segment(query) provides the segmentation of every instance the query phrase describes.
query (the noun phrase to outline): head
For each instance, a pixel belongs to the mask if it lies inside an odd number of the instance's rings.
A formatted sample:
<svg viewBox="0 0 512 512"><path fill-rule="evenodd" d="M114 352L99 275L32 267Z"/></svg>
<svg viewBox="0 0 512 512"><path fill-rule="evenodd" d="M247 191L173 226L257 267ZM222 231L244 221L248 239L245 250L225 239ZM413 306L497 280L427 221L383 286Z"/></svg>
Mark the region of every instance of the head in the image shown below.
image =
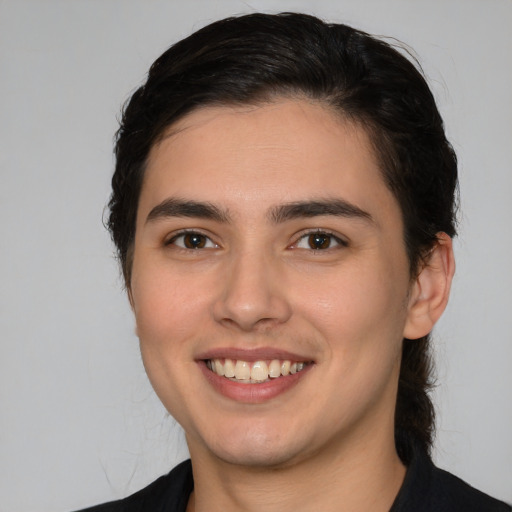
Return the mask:
<svg viewBox="0 0 512 512"><path fill-rule="evenodd" d="M442 233L452 238L455 234L455 203L457 183L457 165L455 155L445 136L443 124L431 92L422 75L410 61L390 45L345 25L327 24L313 17L299 14L264 15L252 14L213 23L171 47L151 67L146 83L137 90L125 106L116 144L116 164L108 225L117 248L127 289L131 287L133 255L138 205L150 152L186 116L206 107L256 107L287 99L303 99L321 105L340 118L362 129L367 135L386 185L398 203L403 223L403 235L411 281L420 272ZM398 453L407 462L412 437L428 449L432 444L434 412L428 393L432 371L429 354L429 338L427 334L417 339L404 339L395 416L395 436Z"/></svg>

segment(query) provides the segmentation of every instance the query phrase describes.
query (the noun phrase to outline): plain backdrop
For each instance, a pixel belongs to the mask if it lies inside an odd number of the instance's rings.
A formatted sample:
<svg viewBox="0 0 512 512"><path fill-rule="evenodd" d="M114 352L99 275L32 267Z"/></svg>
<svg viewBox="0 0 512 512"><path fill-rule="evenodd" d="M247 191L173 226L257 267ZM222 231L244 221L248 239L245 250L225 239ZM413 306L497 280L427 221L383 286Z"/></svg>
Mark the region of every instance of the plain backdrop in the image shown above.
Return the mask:
<svg viewBox="0 0 512 512"><path fill-rule="evenodd" d="M460 236L456 243L458 266L450 307L435 332L438 386L434 394L438 409L437 463L491 494L512 502L512 166L512 0L325 0L305 1L169 0L0 0L0 139L1 198L0 512L62 512L127 495L143 486L187 456L183 434L152 393L142 367L132 318L102 219L113 165L112 144L120 105L142 81L151 62L173 42L219 17L255 11L305 11L333 21L346 22L372 33L393 36L414 47L434 91L451 139L460 159L461 201Z"/></svg>

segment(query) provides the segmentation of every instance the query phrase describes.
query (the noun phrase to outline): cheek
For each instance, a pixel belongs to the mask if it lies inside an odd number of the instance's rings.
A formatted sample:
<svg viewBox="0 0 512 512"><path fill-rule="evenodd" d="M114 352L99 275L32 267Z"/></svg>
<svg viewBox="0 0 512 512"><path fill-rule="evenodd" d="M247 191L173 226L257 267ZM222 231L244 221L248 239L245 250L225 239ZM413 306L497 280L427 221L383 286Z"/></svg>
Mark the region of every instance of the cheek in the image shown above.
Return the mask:
<svg viewBox="0 0 512 512"><path fill-rule="evenodd" d="M305 300L306 308L313 312L319 323L331 330L337 328L342 330L353 328L356 332L364 326L379 328L394 320L401 322L405 314L404 302L407 295L407 280L404 276L400 277L394 276L388 267L385 271L380 272L376 265L367 269L360 267L346 271L336 272L326 275L321 278L317 277L312 283L307 277L299 288L301 297Z"/></svg>
<svg viewBox="0 0 512 512"><path fill-rule="evenodd" d="M132 288L133 305L138 333L142 348L147 345L177 348L181 341L188 338L193 332L197 332L198 324L206 309L208 299L206 293L199 293L198 283L182 275L168 275L164 272L157 272L151 273L147 271L143 273L136 273Z"/></svg>
<svg viewBox="0 0 512 512"><path fill-rule="evenodd" d="M361 382L368 381L368 373L373 373L376 380L380 374L388 374L395 365L400 355L406 316L404 301L407 294L407 275L396 276L391 272L378 272L379 266L374 265L367 268L359 267L348 272L333 273L328 279L317 280L314 286L304 284L301 296L306 300L302 303L303 313L325 341L329 355L328 358L337 365L336 371L340 375L351 376L361 375Z"/></svg>
<svg viewBox="0 0 512 512"><path fill-rule="evenodd" d="M201 317L206 306L199 301L204 297L196 293L195 289L186 278L175 276L171 278L160 271L156 277L147 272L140 272L133 281L132 292L135 317L142 359L148 377L155 391L166 408L174 416L181 419L183 404L194 398L188 395L193 388L191 378L196 369L191 355L194 343L198 336L198 326L202 326Z"/></svg>

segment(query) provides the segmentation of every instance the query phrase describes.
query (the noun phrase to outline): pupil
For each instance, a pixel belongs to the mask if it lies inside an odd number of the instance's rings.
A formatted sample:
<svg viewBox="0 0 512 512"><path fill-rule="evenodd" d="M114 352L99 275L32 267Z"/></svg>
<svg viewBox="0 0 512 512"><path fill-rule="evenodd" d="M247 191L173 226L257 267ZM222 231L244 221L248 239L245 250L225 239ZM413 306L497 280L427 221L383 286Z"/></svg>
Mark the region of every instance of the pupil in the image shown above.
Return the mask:
<svg viewBox="0 0 512 512"><path fill-rule="evenodd" d="M316 250L321 249L326 249L329 247L330 243L330 235L320 234L316 233L318 234L313 234L309 236L309 244L311 248Z"/></svg>
<svg viewBox="0 0 512 512"><path fill-rule="evenodd" d="M202 248L204 247L206 242L204 236L199 234L187 234L184 238L184 242L186 247L190 249L195 249Z"/></svg>

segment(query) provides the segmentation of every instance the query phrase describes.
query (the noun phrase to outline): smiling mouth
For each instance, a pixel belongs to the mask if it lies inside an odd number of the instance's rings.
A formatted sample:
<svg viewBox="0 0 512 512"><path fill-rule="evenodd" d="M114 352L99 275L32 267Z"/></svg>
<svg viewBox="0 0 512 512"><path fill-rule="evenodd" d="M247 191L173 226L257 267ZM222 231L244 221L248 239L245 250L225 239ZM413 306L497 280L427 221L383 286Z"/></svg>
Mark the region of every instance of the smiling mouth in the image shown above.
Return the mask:
<svg viewBox="0 0 512 512"><path fill-rule="evenodd" d="M206 366L208 369L217 375L236 382L249 384L256 383L262 383L295 374L301 372L310 363L306 362L297 362L289 360L279 360L275 359L268 361L263 360L251 362L240 360L216 358L205 360Z"/></svg>

